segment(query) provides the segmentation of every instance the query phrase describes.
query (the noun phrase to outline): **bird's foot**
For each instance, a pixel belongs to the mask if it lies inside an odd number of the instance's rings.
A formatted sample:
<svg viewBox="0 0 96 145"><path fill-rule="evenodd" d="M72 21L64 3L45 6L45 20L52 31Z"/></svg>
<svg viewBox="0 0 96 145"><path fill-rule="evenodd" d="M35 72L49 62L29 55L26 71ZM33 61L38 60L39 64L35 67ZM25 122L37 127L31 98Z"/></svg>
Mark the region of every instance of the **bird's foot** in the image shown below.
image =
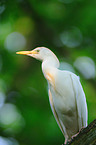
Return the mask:
<svg viewBox="0 0 96 145"><path fill-rule="evenodd" d="M72 136L71 138L73 141L73 137L74 138L81 132L82 132L85 127L82 127L80 131L79 129L79 132Z"/></svg>
<svg viewBox="0 0 96 145"><path fill-rule="evenodd" d="M65 145L69 143L77 137L80 132L82 132L85 127L82 127L80 131L79 129L79 132L72 136L71 139L68 140L67 138L64 143L64 144L61 145Z"/></svg>
<svg viewBox="0 0 96 145"><path fill-rule="evenodd" d="M79 133L80 132L77 133L71 137L71 139L75 138Z"/></svg>
<svg viewBox="0 0 96 145"><path fill-rule="evenodd" d="M67 142L63 142L65 143L61 145L67 145L69 141L68 139Z"/></svg>
<svg viewBox="0 0 96 145"><path fill-rule="evenodd" d="M68 141L68 135L65 139L65 140L64 144L61 145L66 145Z"/></svg>
<svg viewBox="0 0 96 145"><path fill-rule="evenodd" d="M85 127L82 127L79 131L79 133L82 132Z"/></svg>

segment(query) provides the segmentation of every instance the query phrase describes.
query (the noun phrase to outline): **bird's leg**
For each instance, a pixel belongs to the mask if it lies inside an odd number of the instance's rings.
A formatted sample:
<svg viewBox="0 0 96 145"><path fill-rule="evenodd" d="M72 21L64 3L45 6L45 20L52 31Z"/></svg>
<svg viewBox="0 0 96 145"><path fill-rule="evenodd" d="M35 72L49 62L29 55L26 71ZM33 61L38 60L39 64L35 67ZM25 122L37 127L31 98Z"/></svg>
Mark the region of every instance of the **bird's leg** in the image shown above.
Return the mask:
<svg viewBox="0 0 96 145"><path fill-rule="evenodd" d="M77 136L81 131L82 133L82 130L86 127L83 127L79 130L80 131L71 137L72 139Z"/></svg>
<svg viewBox="0 0 96 145"><path fill-rule="evenodd" d="M71 139L75 138L79 133L80 132L77 133L71 137Z"/></svg>
<svg viewBox="0 0 96 145"><path fill-rule="evenodd" d="M68 140L68 136L66 134L65 136L65 140L64 145L66 145Z"/></svg>

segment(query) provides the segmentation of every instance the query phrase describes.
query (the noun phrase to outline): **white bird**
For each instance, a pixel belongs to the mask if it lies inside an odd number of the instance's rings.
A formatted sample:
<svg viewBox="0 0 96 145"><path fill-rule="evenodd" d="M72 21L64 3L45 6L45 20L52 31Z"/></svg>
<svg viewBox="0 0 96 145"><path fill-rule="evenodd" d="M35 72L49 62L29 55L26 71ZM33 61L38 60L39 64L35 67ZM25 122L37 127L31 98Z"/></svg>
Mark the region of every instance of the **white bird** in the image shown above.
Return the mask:
<svg viewBox="0 0 96 145"><path fill-rule="evenodd" d="M85 95L78 76L73 73L72 72L63 70L63 71L59 69L59 61L55 54L50 50L48 48L42 47L38 47L31 51L21 51L16 53L30 56L42 61L42 70L45 77L48 83L48 85L49 99L52 111L57 122L65 138L65 145L70 138L74 135L77 134L82 127L86 127L87 125L87 119L88 117L86 100Z"/></svg>

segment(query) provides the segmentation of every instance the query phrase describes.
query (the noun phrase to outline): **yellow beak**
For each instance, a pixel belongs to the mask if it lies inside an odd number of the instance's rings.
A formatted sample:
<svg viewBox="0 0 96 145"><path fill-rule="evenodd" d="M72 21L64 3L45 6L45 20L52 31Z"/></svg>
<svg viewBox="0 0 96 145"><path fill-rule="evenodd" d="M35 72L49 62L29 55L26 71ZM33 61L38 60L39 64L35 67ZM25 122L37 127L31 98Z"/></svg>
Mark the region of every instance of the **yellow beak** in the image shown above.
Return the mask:
<svg viewBox="0 0 96 145"><path fill-rule="evenodd" d="M20 51L15 53L18 54L25 55L32 54L36 54L38 53L34 50L30 51Z"/></svg>

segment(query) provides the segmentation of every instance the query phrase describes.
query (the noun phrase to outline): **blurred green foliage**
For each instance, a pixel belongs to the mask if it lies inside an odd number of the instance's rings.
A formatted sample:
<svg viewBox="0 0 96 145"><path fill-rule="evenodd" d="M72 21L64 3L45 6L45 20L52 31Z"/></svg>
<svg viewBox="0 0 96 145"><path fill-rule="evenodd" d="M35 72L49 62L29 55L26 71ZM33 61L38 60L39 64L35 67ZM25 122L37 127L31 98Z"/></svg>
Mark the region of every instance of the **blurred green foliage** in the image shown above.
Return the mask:
<svg viewBox="0 0 96 145"><path fill-rule="evenodd" d="M79 76L85 92L88 106L88 123L89 123L96 118L96 1L94 0L44 0L0 0L0 137L0 145L38 145L59 145L64 142L64 138L54 118L50 108L48 96L47 91L47 83L42 73L41 68L41 63L34 59L26 56L18 56L14 53L19 50L30 50L38 46L44 46L50 48L58 57L62 62L64 69L73 70ZM5 140L6 144L3 144ZM77 58L82 57L79 59Z"/></svg>

